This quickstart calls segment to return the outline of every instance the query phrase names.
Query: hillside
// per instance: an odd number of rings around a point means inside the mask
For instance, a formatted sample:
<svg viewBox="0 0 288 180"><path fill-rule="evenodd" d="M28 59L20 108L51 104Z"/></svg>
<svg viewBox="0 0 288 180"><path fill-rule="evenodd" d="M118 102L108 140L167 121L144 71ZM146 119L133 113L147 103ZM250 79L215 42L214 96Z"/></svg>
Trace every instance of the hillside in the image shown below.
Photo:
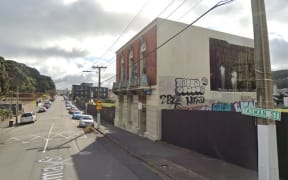
<svg viewBox="0 0 288 180"><path fill-rule="evenodd" d="M6 60L2 57L0 57L0 94L4 94L11 90L11 91L15 91L17 87L18 84L19 88L19 92L24 93L44 92L51 91L51 90L55 91L55 85L53 81L50 77L42 75L35 69L27 66L25 64L14 62L16 61L10 60Z"/></svg>
<svg viewBox="0 0 288 180"><path fill-rule="evenodd" d="M273 83L277 85L278 89L288 88L288 70L281 70L277 71L273 71L272 74Z"/></svg>

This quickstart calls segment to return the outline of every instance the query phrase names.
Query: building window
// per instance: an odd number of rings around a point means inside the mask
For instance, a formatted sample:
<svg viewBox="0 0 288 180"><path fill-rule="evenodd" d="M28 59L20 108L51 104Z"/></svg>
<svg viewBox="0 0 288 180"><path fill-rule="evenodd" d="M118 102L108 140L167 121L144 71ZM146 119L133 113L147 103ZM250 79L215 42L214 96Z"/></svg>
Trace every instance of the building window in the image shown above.
<svg viewBox="0 0 288 180"><path fill-rule="evenodd" d="M140 75L145 74L146 74L146 44L143 36L140 41L141 41L140 54Z"/></svg>
<svg viewBox="0 0 288 180"><path fill-rule="evenodd" d="M146 43L143 36L140 40L141 41L140 52L140 86L148 86L148 82L146 72L146 55L147 57L146 52Z"/></svg>
<svg viewBox="0 0 288 180"><path fill-rule="evenodd" d="M134 76L133 78L134 74L134 68L133 70L134 62L134 57L133 48L131 45L129 48L129 83L131 84L133 80Z"/></svg>
<svg viewBox="0 0 288 180"><path fill-rule="evenodd" d="M125 69L125 64L124 60L124 56L122 53L121 58L121 80L124 81L125 79L125 71L124 73Z"/></svg>

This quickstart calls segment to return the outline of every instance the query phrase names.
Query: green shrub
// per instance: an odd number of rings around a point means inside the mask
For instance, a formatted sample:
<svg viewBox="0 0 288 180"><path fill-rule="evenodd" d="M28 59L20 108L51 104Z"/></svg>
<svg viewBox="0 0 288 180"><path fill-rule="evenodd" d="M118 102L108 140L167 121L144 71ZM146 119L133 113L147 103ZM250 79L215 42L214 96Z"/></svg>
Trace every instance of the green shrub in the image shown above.
<svg viewBox="0 0 288 180"><path fill-rule="evenodd" d="M3 121L9 118L11 119L12 117L12 112L8 109L0 109L0 117L1 121Z"/></svg>

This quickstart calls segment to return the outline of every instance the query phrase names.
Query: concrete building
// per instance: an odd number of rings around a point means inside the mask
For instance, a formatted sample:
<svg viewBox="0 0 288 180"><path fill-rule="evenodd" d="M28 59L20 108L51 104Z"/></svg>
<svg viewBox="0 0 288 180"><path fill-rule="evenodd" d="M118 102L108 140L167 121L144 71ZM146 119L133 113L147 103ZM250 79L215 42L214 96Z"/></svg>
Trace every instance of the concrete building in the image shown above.
<svg viewBox="0 0 288 180"><path fill-rule="evenodd" d="M82 83L79 85L72 85L72 98L74 101L77 97L85 100L96 99L98 98L98 87L94 87L93 84L94 83ZM108 88L106 87L100 87L100 98L103 99L107 99L108 95Z"/></svg>
<svg viewBox="0 0 288 180"><path fill-rule="evenodd" d="M229 34L193 26L180 33L188 24L157 18L130 40L116 52L116 81L113 85L113 91L118 97L116 103L115 125L122 128L153 140L161 140L161 109L184 109L218 111L241 111L242 106L254 106L254 100L256 99L254 65L253 40Z"/></svg>

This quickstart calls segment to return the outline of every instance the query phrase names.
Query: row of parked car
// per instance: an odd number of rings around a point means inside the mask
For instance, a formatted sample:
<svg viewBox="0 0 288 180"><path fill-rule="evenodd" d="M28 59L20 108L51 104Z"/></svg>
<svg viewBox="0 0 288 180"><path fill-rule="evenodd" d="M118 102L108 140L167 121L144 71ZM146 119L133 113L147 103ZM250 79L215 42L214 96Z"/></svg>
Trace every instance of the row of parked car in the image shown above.
<svg viewBox="0 0 288 180"><path fill-rule="evenodd" d="M83 127L90 126L94 127L94 121L93 116L86 114L85 114L81 111L75 106L70 102L68 101L66 101L66 109L68 110L69 114L73 115L72 116L72 119L75 120L79 121L78 127Z"/></svg>

